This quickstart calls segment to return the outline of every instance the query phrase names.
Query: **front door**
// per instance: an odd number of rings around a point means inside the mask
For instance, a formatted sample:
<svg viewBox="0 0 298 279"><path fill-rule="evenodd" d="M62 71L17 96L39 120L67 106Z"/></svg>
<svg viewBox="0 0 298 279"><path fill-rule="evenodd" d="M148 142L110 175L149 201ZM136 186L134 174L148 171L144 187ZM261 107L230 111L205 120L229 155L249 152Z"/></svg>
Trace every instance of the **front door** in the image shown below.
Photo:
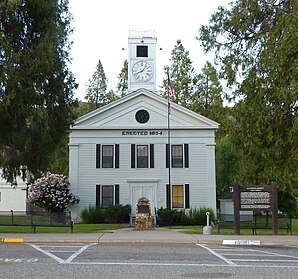
<svg viewBox="0 0 298 279"><path fill-rule="evenodd" d="M135 214L136 212L136 208L137 200L142 197L148 198L150 202L151 214L154 215L155 202L154 201L154 195L153 186L133 186L132 189L132 214Z"/></svg>

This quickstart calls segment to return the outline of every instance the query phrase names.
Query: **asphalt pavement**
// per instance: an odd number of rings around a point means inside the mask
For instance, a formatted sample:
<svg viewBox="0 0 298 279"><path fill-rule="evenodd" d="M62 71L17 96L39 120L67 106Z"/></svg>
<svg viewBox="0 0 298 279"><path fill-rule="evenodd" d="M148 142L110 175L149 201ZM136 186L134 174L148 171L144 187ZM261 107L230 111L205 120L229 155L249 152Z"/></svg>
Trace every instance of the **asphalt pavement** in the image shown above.
<svg viewBox="0 0 298 279"><path fill-rule="evenodd" d="M125 228L107 233L73 233L51 234L53 233L20 234L0 233L0 242L7 242L14 243L18 242L33 243L120 243L118 242L133 243L141 242L146 243L174 243L203 244L214 244L219 245L223 244L246 245L280 246L298 246L298 235L223 235L191 234L186 234L172 229L162 228L158 228L151 230L136 230L133 228Z"/></svg>

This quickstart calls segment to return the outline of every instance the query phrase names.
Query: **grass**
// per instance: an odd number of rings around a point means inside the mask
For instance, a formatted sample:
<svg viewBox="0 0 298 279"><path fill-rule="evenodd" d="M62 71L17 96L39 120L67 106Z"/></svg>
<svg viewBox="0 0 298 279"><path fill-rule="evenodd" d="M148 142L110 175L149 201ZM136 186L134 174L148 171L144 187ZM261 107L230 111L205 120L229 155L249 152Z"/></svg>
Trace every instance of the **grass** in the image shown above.
<svg viewBox="0 0 298 279"><path fill-rule="evenodd" d="M104 233L102 232L108 233L112 232L115 230L125 227L127 227L127 224L74 224L74 233ZM30 226L0 226L0 233L31 233L32 231ZM67 227L38 227L37 225L36 232L37 233L70 233L70 229Z"/></svg>
<svg viewBox="0 0 298 279"><path fill-rule="evenodd" d="M115 230L123 228L128 226L128 224L74 224L74 233L110 233ZM165 228L167 228L179 231L179 232L189 234L203 234L203 226L169 226ZM0 226L0 233L31 233L31 227L29 226L15 227L17 226ZM36 233L69 233L69 227L36 227ZM298 235L298 219L293 219L292 228L292 235ZM272 229L259 229L257 231L258 235L272 235ZM222 229L221 232L222 235L234 235L234 229ZM252 235L252 229L241 229L241 235ZM286 230L279 230L279 235L287 235ZM213 234L217 236L217 229L215 226L213 229Z"/></svg>
<svg viewBox="0 0 298 279"><path fill-rule="evenodd" d="M179 231L179 232L189 234L202 234L203 232L203 227L205 226L167 226L167 228ZM293 219L292 222L292 234L294 235L298 235L298 219ZM272 235L272 232L273 233L271 228L267 229L258 229L257 232L258 235ZM234 235L234 229L230 229L225 228L221 229L221 235ZM240 232L241 235L252 235L252 230L250 229L241 229ZM287 231L285 230L279 230L278 234L281 235L287 235ZM217 230L217 226L213 227L213 234L216 235L218 234Z"/></svg>

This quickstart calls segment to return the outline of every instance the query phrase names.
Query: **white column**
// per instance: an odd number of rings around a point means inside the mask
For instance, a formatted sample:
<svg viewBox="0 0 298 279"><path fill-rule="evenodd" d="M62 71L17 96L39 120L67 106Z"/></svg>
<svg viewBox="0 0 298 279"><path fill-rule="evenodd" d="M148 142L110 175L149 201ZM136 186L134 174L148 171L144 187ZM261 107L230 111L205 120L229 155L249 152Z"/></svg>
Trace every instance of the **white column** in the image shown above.
<svg viewBox="0 0 298 279"><path fill-rule="evenodd" d="M79 144L69 144L69 176L70 188L70 192L75 195L78 195L78 178L79 170L78 172L79 154ZM75 205L70 208L72 216L73 219L78 217L78 214L76 210L77 205Z"/></svg>
<svg viewBox="0 0 298 279"><path fill-rule="evenodd" d="M216 213L216 182L215 163L215 144L209 144L211 145L206 145L207 151L207 171L208 191L208 202L210 206L214 211L215 215Z"/></svg>

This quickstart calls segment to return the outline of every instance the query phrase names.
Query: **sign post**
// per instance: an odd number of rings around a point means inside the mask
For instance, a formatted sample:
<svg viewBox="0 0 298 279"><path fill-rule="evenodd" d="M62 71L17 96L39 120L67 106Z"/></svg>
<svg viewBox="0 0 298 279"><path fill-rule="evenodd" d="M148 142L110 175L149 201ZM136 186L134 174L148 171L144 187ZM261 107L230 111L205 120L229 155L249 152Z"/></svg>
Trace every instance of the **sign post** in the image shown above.
<svg viewBox="0 0 298 279"><path fill-rule="evenodd" d="M234 210L234 227L235 235L240 235L240 186L238 183L234 183L233 188L233 192Z"/></svg>

